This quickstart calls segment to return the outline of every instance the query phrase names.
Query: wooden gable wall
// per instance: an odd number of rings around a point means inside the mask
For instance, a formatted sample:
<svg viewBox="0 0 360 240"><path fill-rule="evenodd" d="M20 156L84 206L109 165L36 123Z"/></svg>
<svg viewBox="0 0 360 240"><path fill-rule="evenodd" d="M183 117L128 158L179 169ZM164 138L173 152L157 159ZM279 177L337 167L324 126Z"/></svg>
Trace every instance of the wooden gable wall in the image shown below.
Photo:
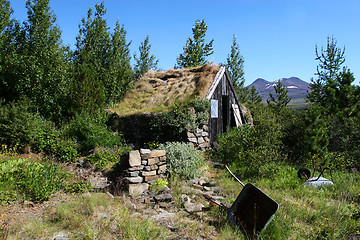
<svg viewBox="0 0 360 240"><path fill-rule="evenodd" d="M241 115L241 122L244 123L244 117L242 116L240 103L238 99L237 95L231 81L225 68L224 68L222 73L220 73L220 76L216 76L221 79L214 79L215 85L213 90L212 88L210 95L207 97L212 103L211 109L209 111L210 118L209 123L209 132L211 145L215 142L218 135L224 133L228 127L236 127L236 122L234 114L234 109L232 108L232 104L235 104L239 107ZM216 107L217 104L217 115L214 111Z"/></svg>

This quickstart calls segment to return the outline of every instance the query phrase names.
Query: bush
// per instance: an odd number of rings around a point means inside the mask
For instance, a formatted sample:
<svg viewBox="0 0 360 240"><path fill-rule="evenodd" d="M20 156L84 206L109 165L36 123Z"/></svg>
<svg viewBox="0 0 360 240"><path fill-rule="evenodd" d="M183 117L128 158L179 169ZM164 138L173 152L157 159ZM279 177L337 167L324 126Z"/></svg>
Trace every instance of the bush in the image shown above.
<svg viewBox="0 0 360 240"><path fill-rule="evenodd" d="M180 141L185 140L186 135L186 131L194 131L203 125L208 123L209 118L209 114L210 100L199 100L192 100L188 103L178 104L172 111L166 112L156 115L152 118L150 123L151 127L151 132L158 135L156 135L153 140L162 141L165 139L165 141ZM192 107L195 111L193 114L190 110Z"/></svg>
<svg viewBox="0 0 360 240"><path fill-rule="evenodd" d="M213 152L213 156L216 160L230 165L235 172L243 177L260 177L260 170L259 166L273 162L279 162L286 159L286 155L282 155L283 144L281 140L283 136L281 125L277 120L277 116L265 108L262 108L257 111L257 116L256 120L254 119L255 126L244 125L237 128L228 129L228 131L218 137L218 147Z"/></svg>
<svg viewBox="0 0 360 240"><path fill-rule="evenodd" d="M76 162L77 158L79 157L77 140L69 139L65 139L59 138L54 141L53 142L51 146L51 152L56 158L58 160L62 162Z"/></svg>
<svg viewBox="0 0 360 240"><path fill-rule="evenodd" d="M164 144L160 144L158 148L166 151L167 161L167 166L170 173L175 177L182 179L189 179L197 177L201 175L199 169L204 163L204 157L202 152L196 149L190 145L186 143L174 142L168 142Z"/></svg>
<svg viewBox="0 0 360 240"><path fill-rule="evenodd" d="M12 159L0 162L0 183L9 185L9 189L17 189L19 194L23 195L24 199L32 201L44 201L49 199L51 195L56 191L60 189L61 185L62 177L61 173L55 164L49 163L32 162L25 159ZM10 195L6 196L9 197Z"/></svg>
<svg viewBox="0 0 360 240"><path fill-rule="evenodd" d="M27 146L31 147L32 151L39 152L46 150L50 147L50 142L58 137L60 133L52 122L48 121L35 112L33 113L29 102L24 101L17 101L19 102L14 102L1 106L0 111L0 129L3 129L0 133L0 143L12 146L17 145L21 148Z"/></svg>
<svg viewBox="0 0 360 240"><path fill-rule="evenodd" d="M154 182L151 184L150 185L150 189L156 192L157 192L169 186L167 185L169 184L165 179L164 181L161 177L160 179L158 179Z"/></svg>
<svg viewBox="0 0 360 240"><path fill-rule="evenodd" d="M93 151L93 154L89 159L92 164L96 164L95 165L97 168L102 170L108 167L111 167L108 165L113 165L120 162L120 157L125 153L129 152L133 148L130 146L125 144L121 146L105 147L100 146L96 147Z"/></svg>
<svg viewBox="0 0 360 240"><path fill-rule="evenodd" d="M124 142L120 135L116 135L107 127L106 123L108 120L108 114L104 111L99 110L92 113L83 112L77 115L68 125L64 127L63 132L63 138L74 139L77 141L80 153L87 153L92 150L97 146L112 146L119 145Z"/></svg>

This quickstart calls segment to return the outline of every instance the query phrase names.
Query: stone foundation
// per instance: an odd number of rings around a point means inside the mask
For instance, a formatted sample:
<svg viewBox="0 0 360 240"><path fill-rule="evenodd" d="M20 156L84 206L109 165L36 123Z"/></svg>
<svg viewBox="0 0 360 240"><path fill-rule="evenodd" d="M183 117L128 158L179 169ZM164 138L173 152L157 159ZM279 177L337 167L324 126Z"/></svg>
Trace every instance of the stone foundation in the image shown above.
<svg viewBox="0 0 360 240"><path fill-rule="evenodd" d="M124 171L124 180L128 186L129 194L133 195L136 194L141 194L149 189L149 184L153 183L158 179L164 177L166 172L166 152L163 150L155 150L151 151L150 149L142 149L138 150L130 151L128 160L129 168Z"/></svg>

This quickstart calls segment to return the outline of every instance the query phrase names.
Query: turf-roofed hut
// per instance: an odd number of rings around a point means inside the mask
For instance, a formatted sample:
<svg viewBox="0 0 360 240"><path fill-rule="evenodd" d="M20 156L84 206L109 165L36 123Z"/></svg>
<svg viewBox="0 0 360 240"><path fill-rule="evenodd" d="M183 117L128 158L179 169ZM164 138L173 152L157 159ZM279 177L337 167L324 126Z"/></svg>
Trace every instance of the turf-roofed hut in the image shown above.
<svg viewBox="0 0 360 240"><path fill-rule="evenodd" d="M227 127L232 127L241 125L246 123L242 109L234 88L225 67L221 67L216 65L207 64L203 66L183 69L172 69L165 72L155 72L151 70L142 77L118 105L111 109L113 113L110 122L110 124L114 130L122 133L127 141L134 143L138 147L142 147L148 143L172 141L189 141L196 147L204 149L208 148L215 142L218 135L226 131Z"/></svg>

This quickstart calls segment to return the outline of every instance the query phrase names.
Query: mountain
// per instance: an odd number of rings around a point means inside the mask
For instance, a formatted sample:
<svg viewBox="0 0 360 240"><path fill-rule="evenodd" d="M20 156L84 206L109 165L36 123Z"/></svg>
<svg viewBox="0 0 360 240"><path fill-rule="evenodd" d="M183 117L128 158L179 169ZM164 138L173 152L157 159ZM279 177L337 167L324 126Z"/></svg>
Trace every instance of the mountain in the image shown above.
<svg viewBox="0 0 360 240"><path fill-rule="evenodd" d="M305 99L307 95L307 92L310 88L310 84L296 77L292 77L288 78L283 78L279 80L272 82L270 82L264 79L260 78L257 79L251 84L247 87L250 88L255 87L259 94L263 99L264 103L269 97L269 92L272 92L273 95L275 95L275 91L274 86L276 86L278 81L281 81L282 85L287 88L288 92L288 95L291 99L290 105L297 104L304 104L306 103Z"/></svg>

